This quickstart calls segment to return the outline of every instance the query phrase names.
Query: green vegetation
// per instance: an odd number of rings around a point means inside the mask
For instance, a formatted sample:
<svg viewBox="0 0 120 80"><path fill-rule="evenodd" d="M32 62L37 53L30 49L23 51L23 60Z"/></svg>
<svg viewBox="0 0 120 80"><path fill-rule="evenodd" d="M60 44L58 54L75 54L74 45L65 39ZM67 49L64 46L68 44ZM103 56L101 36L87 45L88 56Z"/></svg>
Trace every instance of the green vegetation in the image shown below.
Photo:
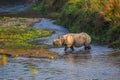
<svg viewBox="0 0 120 80"><path fill-rule="evenodd" d="M44 46L38 47L33 43L29 43L28 40L32 40L32 39L44 37L48 36L52 34L52 31L44 30L42 30L32 27L33 23L37 22L41 19L37 18L23 18L17 17L19 18L11 17L0 17L0 54L12 56L10 57L16 57L16 58L20 56L27 57L47 58L55 57L56 59L57 55L57 54L53 52L48 51Z"/></svg>
<svg viewBox="0 0 120 80"><path fill-rule="evenodd" d="M33 10L40 11L43 16L46 12L44 9L45 0L44 2L44 0L42 1L37 3L33 6Z"/></svg>
<svg viewBox="0 0 120 80"><path fill-rule="evenodd" d="M41 15L45 17L56 18L59 14L62 9L63 5L69 0L42 0L38 1L35 5L34 4L32 9L40 12L40 16Z"/></svg>
<svg viewBox="0 0 120 80"><path fill-rule="evenodd" d="M34 28L31 27L27 28L11 27L7 27L3 28L5 27L0 27L0 42L3 44L2 48L9 48L16 49L20 48L24 49L36 47L34 45L27 42L29 40L37 38L49 36L51 33L51 31L43 30L41 30Z"/></svg>
<svg viewBox="0 0 120 80"><path fill-rule="evenodd" d="M35 48L35 45L29 43L26 41L31 40L37 38L49 36L52 32L52 31L45 30L41 30L36 28L30 27L31 24L39 20L40 19L24 18L18 18L4 17L0 17L0 44L2 44L2 46L0 48L7 49L26 49Z"/></svg>
<svg viewBox="0 0 120 80"><path fill-rule="evenodd" d="M93 41L96 41L100 43L107 43L111 47L118 48L120 49L120 16L120 1L118 0L62 0L61 2L64 4L60 5L56 3L60 2L56 0L52 0L51 2L51 4L53 3L55 4L50 6L49 7L50 3L48 0L43 0L45 1L44 5L41 5L44 7L43 11L48 10L49 10L49 13L53 13L58 11L53 10L53 8L57 8L57 4L59 7L58 12L59 10L59 15L57 15L56 19L57 19L55 23L58 24L62 25L69 29L70 32L78 33L79 32L86 32L92 36ZM47 4L50 9L48 9L45 7Z"/></svg>

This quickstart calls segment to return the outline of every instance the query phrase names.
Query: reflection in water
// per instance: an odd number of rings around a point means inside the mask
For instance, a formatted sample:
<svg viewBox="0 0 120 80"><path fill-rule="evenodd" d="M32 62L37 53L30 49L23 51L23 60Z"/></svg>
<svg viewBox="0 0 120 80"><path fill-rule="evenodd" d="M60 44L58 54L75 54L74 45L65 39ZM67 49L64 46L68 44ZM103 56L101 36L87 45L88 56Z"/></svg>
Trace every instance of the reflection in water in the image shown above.
<svg viewBox="0 0 120 80"><path fill-rule="evenodd" d="M68 63L70 64L74 64L74 58L72 54L69 54L68 57Z"/></svg>
<svg viewBox="0 0 120 80"><path fill-rule="evenodd" d="M82 50L84 51L81 50L79 51L74 52L70 53L66 53L69 55L67 55L68 59L68 63L71 64L75 64L73 63L77 62L77 60L81 59L86 59L86 60L91 58L90 50ZM80 59L78 59L78 58L79 58Z"/></svg>
<svg viewBox="0 0 120 80"><path fill-rule="evenodd" d="M7 62L7 58L6 55L1 55L0 62L0 66L5 66Z"/></svg>
<svg viewBox="0 0 120 80"><path fill-rule="evenodd" d="M33 66L29 66L28 70L29 68L29 70L32 74L32 80L36 80L36 78L38 74L38 70Z"/></svg>

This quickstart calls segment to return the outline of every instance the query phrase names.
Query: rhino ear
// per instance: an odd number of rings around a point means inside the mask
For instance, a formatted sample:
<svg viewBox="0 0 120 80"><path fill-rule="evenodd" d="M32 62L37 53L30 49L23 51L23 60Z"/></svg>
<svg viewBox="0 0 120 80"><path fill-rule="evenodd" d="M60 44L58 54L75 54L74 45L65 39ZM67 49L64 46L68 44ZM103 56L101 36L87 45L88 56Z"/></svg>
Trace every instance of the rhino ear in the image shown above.
<svg viewBox="0 0 120 80"><path fill-rule="evenodd" d="M56 35L58 35L58 39L61 39L63 37L59 34Z"/></svg>

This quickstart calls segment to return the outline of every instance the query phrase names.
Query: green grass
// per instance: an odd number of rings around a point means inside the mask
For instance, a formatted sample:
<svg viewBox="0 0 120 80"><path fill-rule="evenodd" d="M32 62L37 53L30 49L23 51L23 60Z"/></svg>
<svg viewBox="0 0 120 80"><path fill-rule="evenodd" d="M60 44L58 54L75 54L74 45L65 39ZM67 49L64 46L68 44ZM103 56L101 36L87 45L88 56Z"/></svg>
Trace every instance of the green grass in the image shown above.
<svg viewBox="0 0 120 80"><path fill-rule="evenodd" d="M44 37L49 36L52 32L53 31L44 30L40 30L35 28L29 27L24 28L16 27L0 27L0 43L1 43L4 45L0 48L7 49L5 48L12 49L26 49L35 48L35 45L28 43L27 41L32 39Z"/></svg>

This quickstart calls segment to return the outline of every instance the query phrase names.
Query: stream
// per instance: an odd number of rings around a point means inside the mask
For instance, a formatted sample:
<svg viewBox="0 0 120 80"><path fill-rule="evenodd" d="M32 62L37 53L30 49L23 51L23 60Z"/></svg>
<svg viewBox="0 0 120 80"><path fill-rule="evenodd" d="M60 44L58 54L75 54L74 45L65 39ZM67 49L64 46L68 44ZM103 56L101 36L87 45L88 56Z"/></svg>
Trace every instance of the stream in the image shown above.
<svg viewBox="0 0 120 80"><path fill-rule="evenodd" d="M54 39L57 39L58 35L58 34L63 35L67 33L69 33L67 29L62 26L57 25L53 24L54 20L47 19L45 18L41 18L41 21L37 23L34 24L34 28L35 27L39 29L44 29L53 30L54 32L55 33L50 36L45 38L40 38L33 40L30 41L34 43L38 46L44 45L48 46L48 50L55 52L59 55L56 59L37 58L29 58L19 57L17 58L7 57L7 62L5 66L0 66L0 80L120 80L120 52L111 48L106 47L108 46L103 46L91 44L92 49L90 50L84 50L84 47L76 48L75 47L75 51L71 52L69 49L67 53L64 52L64 47L54 47L52 43L53 38ZM15 13L21 11L23 11L28 8L24 5L15 6L13 5L11 6L7 6L3 8L1 5L0 9L0 13ZM111 54L115 54L118 53L116 56L111 56ZM6 59L4 56L3 59ZM0 58L2 57L1 55Z"/></svg>
<svg viewBox="0 0 120 80"><path fill-rule="evenodd" d="M83 47L79 48L75 48L75 51L73 52L72 53L69 49L67 53L64 52L64 48L62 47L55 47L49 48L49 50L54 52L58 53L59 57L55 59L33 58L25 58L21 57L17 58L12 58L8 57L6 66L2 67L0 67L0 80L120 80L120 65L119 61L120 57L113 57L108 55L115 52L115 50L110 48L108 48L105 46L93 45L92 43L92 48L91 50L87 50L85 51ZM42 18L40 22L34 24L34 27L42 29L46 29L55 31L56 32L52 35L48 37L44 38L39 38L32 41L37 41L37 45L41 45L41 43L39 43L42 39L42 43L46 45L51 45L52 47L52 40L57 38L57 34L63 35L69 32L64 28L63 27L58 25L54 25L52 20L48 19Z"/></svg>

